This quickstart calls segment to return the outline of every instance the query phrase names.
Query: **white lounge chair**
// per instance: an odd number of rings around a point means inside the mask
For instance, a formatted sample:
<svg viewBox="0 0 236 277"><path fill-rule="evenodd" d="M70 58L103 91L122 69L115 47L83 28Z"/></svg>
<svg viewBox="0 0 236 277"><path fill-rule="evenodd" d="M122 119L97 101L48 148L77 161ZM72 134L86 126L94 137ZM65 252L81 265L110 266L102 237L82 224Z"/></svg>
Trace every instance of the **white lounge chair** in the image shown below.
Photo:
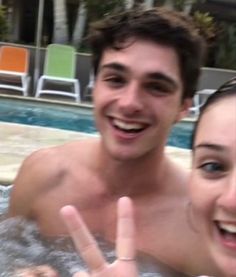
<svg viewBox="0 0 236 277"><path fill-rule="evenodd" d="M200 112L201 107L204 105L207 99L211 94L215 92L215 89L205 89L197 91L193 99L193 106L189 108L189 114L193 116L198 116Z"/></svg>

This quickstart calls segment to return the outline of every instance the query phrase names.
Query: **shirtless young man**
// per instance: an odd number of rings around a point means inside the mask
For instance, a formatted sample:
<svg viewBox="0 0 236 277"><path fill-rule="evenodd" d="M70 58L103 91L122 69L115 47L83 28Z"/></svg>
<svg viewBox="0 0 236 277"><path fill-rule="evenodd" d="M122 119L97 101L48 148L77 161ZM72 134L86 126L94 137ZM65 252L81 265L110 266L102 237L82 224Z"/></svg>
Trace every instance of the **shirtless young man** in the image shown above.
<svg viewBox="0 0 236 277"><path fill-rule="evenodd" d="M158 8L146 11L130 11L108 18L94 26L90 39L92 46L96 79L93 93L96 122L101 138L71 142L67 144L35 152L25 160L15 180L11 198L9 212L11 216L22 215L37 222L42 234L53 236L67 233L58 211L67 204L77 206L90 230L109 241L115 241L116 219L116 203L118 198L124 195L131 197L135 206L135 218L137 234L137 249L170 266L174 270L188 274L199 275L203 272L213 276L214 266L209 259L208 255L197 234L189 226L186 213L188 199L187 188L188 173L168 158L164 152L166 142L171 126L185 115L195 91L200 70L203 50L202 41L193 28L191 22L180 14Z"/></svg>
<svg viewBox="0 0 236 277"><path fill-rule="evenodd" d="M190 200L189 213L195 229L201 234L201 238L209 249L212 257L215 261L220 271L217 276L224 277L236 277L236 236L235 231L236 219L236 122L236 76L225 83L213 94L208 98L205 104L201 109L197 122L194 129L192 139L192 165L191 176L189 184L190 192ZM138 277L137 266L135 255L135 222L134 224L132 201L127 197L123 197L118 200L117 217L116 260L111 264L108 263L99 249L96 242L84 223L76 208L71 206L66 206L62 208L60 212L63 218L76 247L80 254L86 262L90 270L90 274L83 272L78 272L73 277Z"/></svg>

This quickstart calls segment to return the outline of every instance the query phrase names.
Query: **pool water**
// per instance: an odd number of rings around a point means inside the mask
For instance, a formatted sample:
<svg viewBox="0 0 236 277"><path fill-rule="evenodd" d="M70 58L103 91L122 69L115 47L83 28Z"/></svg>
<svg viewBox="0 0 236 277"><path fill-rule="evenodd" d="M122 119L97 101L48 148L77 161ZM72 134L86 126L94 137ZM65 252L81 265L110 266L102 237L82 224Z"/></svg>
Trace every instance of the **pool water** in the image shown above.
<svg viewBox="0 0 236 277"><path fill-rule="evenodd" d="M12 122L22 124L33 125L56 128L84 132L89 133L93 133L97 132L94 123L93 119L93 114L91 109L80 108L75 106L64 105L52 105L45 103L38 103L0 99L0 121L8 122Z"/></svg>
<svg viewBox="0 0 236 277"><path fill-rule="evenodd" d="M0 221L0 277L8 277L17 276L13 272L20 268L38 265L48 264L58 271L60 277L70 277L77 272L85 269L85 265L80 256L75 250L74 247L69 239L61 237L48 239L40 235L38 228L33 222L30 222L20 218L11 218ZM136 258L138 265L140 277L183 277L183 274L175 272L162 263L152 259L145 255L138 254ZM113 262L116 257L113 244L107 242L101 238L96 236L98 244L108 262Z"/></svg>
<svg viewBox="0 0 236 277"><path fill-rule="evenodd" d="M7 210L9 202L10 194L12 186L12 185L5 186L0 184L0 215L5 213Z"/></svg>
<svg viewBox="0 0 236 277"><path fill-rule="evenodd" d="M35 103L32 101L27 101L7 99L0 99L0 121L18 123L22 124L42 126L62 129L90 133L97 133L93 117L93 112L91 108L87 108L76 106L48 104L49 103ZM174 126L172 131L168 139L167 145L190 149L190 141L193 128L193 123L189 122L180 122Z"/></svg>
<svg viewBox="0 0 236 277"><path fill-rule="evenodd" d="M194 122L179 122L173 126L172 130L168 138L167 144L170 146L173 146L181 148L190 149L191 147L191 142L192 134L194 126Z"/></svg>

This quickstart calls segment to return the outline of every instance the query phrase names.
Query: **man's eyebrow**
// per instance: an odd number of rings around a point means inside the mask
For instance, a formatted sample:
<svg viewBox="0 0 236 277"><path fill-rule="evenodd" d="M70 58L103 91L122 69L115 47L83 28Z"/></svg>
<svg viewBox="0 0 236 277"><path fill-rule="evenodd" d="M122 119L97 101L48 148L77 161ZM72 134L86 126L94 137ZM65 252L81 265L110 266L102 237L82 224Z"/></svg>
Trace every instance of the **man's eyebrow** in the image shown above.
<svg viewBox="0 0 236 277"><path fill-rule="evenodd" d="M98 69L101 70L108 68L106 69L112 69L120 71L127 71L126 67L123 65L119 63L114 62L112 63L108 63L103 65Z"/></svg>
<svg viewBox="0 0 236 277"><path fill-rule="evenodd" d="M196 147L195 145L193 149L194 151L198 149L202 149L206 148L211 150L222 151L226 151L226 148L222 145L211 143L205 142L207 143L202 143L196 145Z"/></svg>

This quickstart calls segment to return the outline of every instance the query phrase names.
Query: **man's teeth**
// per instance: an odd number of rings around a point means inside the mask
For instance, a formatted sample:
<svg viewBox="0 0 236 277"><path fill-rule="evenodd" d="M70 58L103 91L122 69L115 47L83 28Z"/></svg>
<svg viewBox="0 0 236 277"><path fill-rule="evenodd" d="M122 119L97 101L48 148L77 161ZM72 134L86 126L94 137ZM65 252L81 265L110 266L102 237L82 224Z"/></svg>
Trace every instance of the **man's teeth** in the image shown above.
<svg viewBox="0 0 236 277"><path fill-rule="evenodd" d="M117 127L124 130L139 130L144 128L145 127L141 124L135 123L127 123L118 119L114 119L113 124Z"/></svg>
<svg viewBox="0 0 236 277"><path fill-rule="evenodd" d="M218 224L221 230L223 230L227 232L236 234L236 225L223 223L222 222L218 222L220 223Z"/></svg>

